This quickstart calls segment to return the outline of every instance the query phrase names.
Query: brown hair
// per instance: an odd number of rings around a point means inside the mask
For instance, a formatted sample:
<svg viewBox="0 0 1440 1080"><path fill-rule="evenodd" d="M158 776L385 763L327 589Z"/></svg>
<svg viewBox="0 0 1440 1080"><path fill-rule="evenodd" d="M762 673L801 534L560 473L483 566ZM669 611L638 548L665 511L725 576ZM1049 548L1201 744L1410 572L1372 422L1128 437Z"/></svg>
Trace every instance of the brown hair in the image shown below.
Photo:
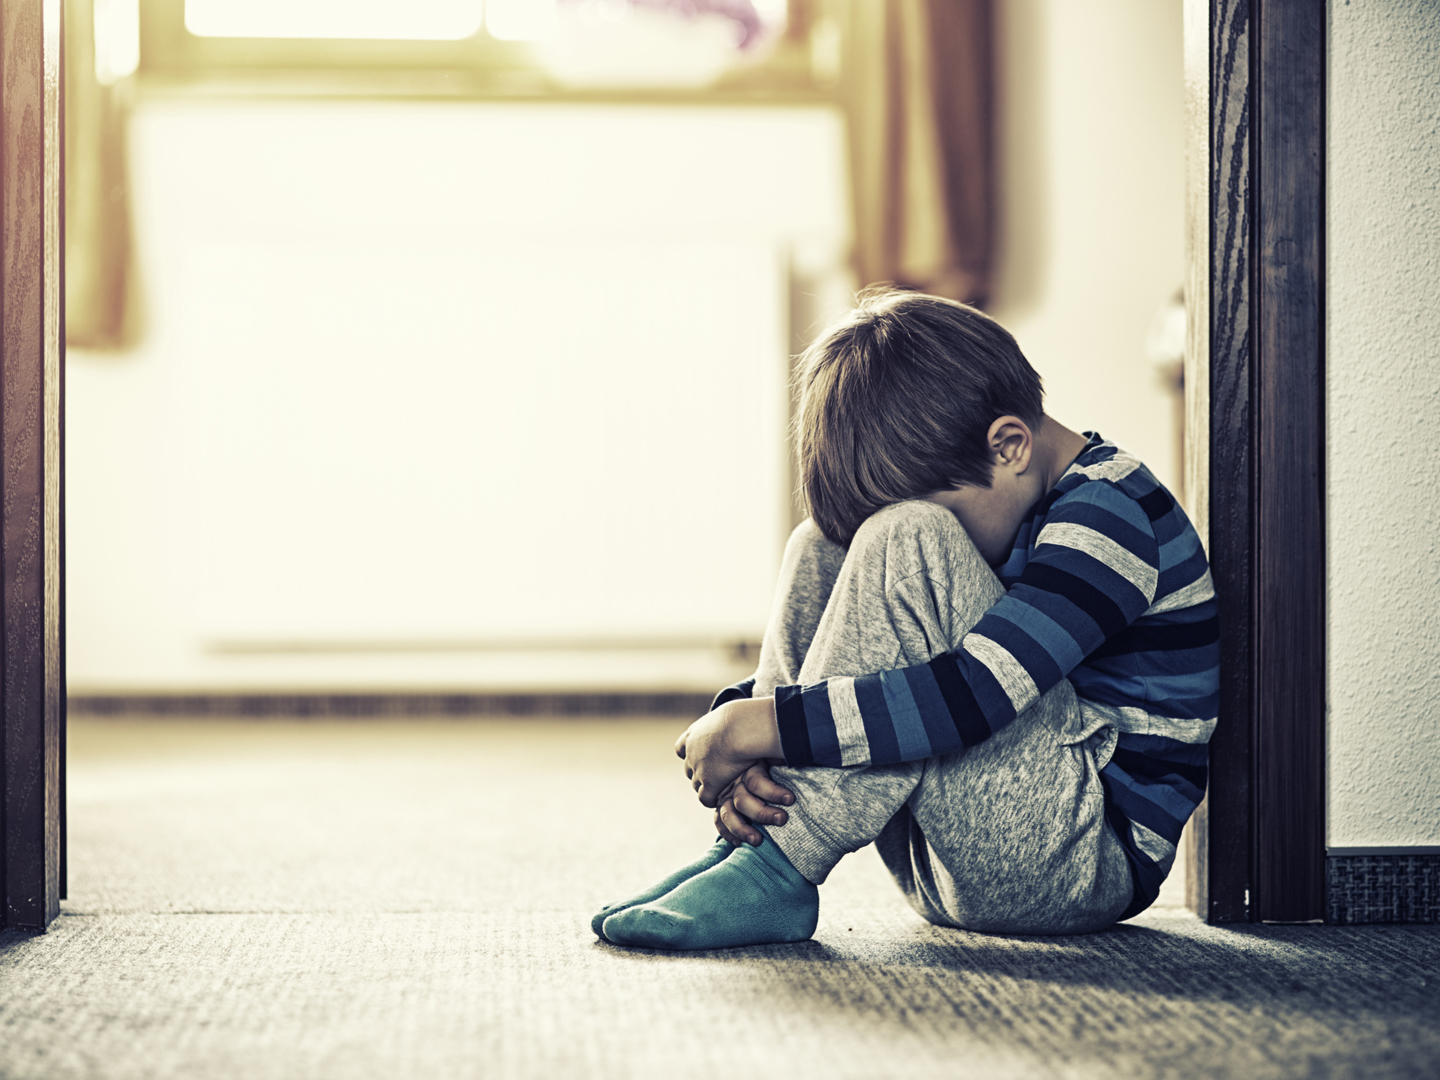
<svg viewBox="0 0 1440 1080"><path fill-rule="evenodd" d="M1011 413L1034 427L1044 421L1041 380L1008 332L979 310L940 297L875 286L859 294L856 307L817 339L804 354L796 376L800 402L796 425L800 478L808 510L823 534L846 546L865 519L886 505L965 484L989 488L994 466L986 438L992 422Z"/></svg>

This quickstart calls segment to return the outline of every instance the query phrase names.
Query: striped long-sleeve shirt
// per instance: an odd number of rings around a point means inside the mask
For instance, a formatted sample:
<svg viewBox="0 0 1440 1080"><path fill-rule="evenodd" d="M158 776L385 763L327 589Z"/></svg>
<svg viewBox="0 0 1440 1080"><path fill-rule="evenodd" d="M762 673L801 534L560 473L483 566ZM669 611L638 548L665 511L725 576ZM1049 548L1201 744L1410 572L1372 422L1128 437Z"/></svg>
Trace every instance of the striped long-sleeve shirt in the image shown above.
<svg viewBox="0 0 1440 1080"><path fill-rule="evenodd" d="M1007 591L962 640L960 648L914 667L775 690L775 703L782 743L788 764L839 766L892 763L956 752L987 739L1063 678L1072 680L1087 727L1102 721L1118 730L1115 750L1101 771L1109 820L1127 852L1137 889L1126 918L1152 904L1173 862L1182 827L1204 795L1207 773L1207 744L1216 722L1218 686L1218 621L1212 580L1199 536L1171 495L1137 459L1092 433L1087 446L1022 524L1010 556L996 571Z"/></svg>

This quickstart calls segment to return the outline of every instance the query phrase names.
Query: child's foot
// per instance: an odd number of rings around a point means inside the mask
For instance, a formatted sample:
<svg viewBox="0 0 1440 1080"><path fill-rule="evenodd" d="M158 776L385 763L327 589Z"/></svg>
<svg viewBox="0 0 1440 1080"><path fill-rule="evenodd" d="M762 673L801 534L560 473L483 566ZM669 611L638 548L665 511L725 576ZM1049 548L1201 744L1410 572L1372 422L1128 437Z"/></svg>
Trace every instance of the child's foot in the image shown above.
<svg viewBox="0 0 1440 1080"><path fill-rule="evenodd" d="M717 838L716 842L698 859L674 872L644 891L623 901L605 905L592 919L592 931L603 940L608 940L602 930L602 925L608 917L622 910L660 898L681 884L719 864L735 849L725 838Z"/></svg>
<svg viewBox="0 0 1440 1080"><path fill-rule="evenodd" d="M617 912L603 921L603 937L617 944L667 949L701 949L802 941L812 936L818 921L818 889L795 869L785 855L768 835L759 847L741 846L723 862L685 882L661 898Z"/></svg>

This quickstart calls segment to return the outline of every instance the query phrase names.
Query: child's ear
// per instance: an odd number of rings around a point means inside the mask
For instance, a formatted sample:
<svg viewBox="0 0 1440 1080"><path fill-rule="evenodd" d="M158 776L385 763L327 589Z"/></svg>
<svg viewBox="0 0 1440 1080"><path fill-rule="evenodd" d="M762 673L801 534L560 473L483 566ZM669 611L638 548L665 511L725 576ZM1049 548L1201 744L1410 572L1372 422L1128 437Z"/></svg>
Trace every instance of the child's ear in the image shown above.
<svg viewBox="0 0 1440 1080"><path fill-rule="evenodd" d="M1005 468L1018 474L1026 471L1031 461L1033 446L1033 435L1028 425L1020 418L1012 415L1000 416L993 422L988 433L988 444L993 454L996 468Z"/></svg>

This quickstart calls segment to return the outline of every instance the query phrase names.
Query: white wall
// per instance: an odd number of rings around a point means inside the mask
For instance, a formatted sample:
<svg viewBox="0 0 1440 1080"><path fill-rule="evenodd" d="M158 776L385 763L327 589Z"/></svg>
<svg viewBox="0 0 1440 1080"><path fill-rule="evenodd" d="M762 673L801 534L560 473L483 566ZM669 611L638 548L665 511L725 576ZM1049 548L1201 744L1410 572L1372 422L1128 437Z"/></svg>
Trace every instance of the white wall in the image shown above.
<svg viewBox="0 0 1440 1080"><path fill-rule="evenodd" d="M1000 167L1002 218L999 276L991 312L1011 330L1046 383L1048 412L1075 429L1095 429L1135 453L1173 490L1180 476L1174 394L1145 352L1146 338L1156 311L1182 287L1184 271L1184 107L1182 57L1182 3L1177 0L1009 0L996 6L999 25Z"/></svg>
<svg viewBox="0 0 1440 1080"><path fill-rule="evenodd" d="M722 645L760 638L791 510L785 440L790 278L845 277L848 220L841 121L829 110L613 108L427 103L156 98L143 103L132 122L133 188L148 327L132 354L70 354L68 369L69 657L71 690L555 687L564 685L712 689L746 672Z"/></svg>
<svg viewBox="0 0 1440 1080"><path fill-rule="evenodd" d="M1440 496L1440 219L1440 7L1429 0L1330 1L1327 190L1327 483L1329 770L1328 843L1333 847L1440 845Z"/></svg>

